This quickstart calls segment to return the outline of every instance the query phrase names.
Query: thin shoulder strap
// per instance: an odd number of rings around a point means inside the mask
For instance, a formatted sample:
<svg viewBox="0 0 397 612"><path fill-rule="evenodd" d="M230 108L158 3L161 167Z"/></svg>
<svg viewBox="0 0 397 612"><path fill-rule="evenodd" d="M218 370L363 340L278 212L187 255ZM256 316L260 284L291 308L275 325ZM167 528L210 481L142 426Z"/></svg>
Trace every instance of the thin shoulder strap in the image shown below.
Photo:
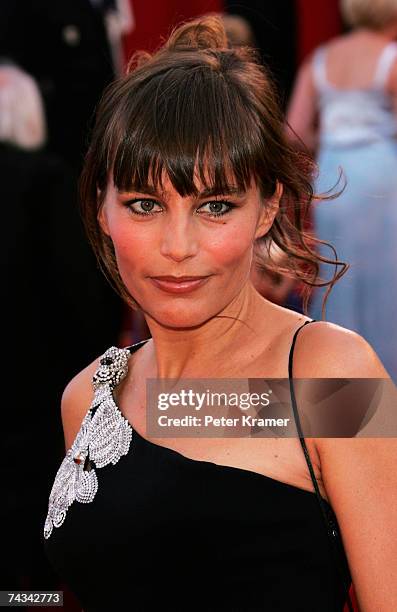
<svg viewBox="0 0 397 612"><path fill-rule="evenodd" d="M376 88L383 89L385 88L389 75L391 69L394 62L397 57L397 42L394 41L387 44L382 51L378 60L376 69L373 81L373 83Z"/></svg>
<svg viewBox="0 0 397 612"><path fill-rule="evenodd" d="M319 500L321 507L324 513L323 503L323 499L319 490L318 484L308 450L305 441L302 430L298 411L293 382L293 354L296 341L299 331L306 325L315 322L315 320L308 320L295 331L293 338L289 355L288 369L290 390L292 406L295 420L299 437L309 470L316 494Z"/></svg>
<svg viewBox="0 0 397 612"><path fill-rule="evenodd" d="M313 319L307 321L296 330L294 334L289 355L288 368L290 389L291 399L294 417L300 441L309 470L310 475L313 483L316 496L317 497L328 535L331 542L336 566L341 576L343 581L345 577L342 563L340 548L337 547L339 535L336 525L330 516L329 511L321 494L319 489L318 484L310 457L303 434L299 416L293 383L293 355L297 337L300 330L306 325L317 321ZM347 602L349 612L354 612L349 592L347 593Z"/></svg>
<svg viewBox="0 0 397 612"><path fill-rule="evenodd" d="M312 320L308 320L295 331L291 345L290 351L289 354L288 367L289 379L291 380L293 376L292 372L293 360L294 346L295 348L296 339L299 332L304 326L311 323L316 322L314 319Z"/></svg>
<svg viewBox="0 0 397 612"><path fill-rule="evenodd" d="M317 90L321 91L327 88L328 83L326 75L326 49L324 45L322 45L315 50L312 57L312 63L313 79Z"/></svg>

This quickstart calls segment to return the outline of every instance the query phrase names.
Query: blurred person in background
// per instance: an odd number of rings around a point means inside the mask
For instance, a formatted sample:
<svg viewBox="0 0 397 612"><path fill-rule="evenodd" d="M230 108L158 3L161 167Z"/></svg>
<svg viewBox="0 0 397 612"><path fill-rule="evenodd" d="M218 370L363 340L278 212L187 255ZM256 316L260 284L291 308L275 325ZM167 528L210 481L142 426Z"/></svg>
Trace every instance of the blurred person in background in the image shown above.
<svg viewBox="0 0 397 612"><path fill-rule="evenodd" d="M257 47L257 43L253 31L249 22L244 18L239 15L222 13L218 13L218 16L222 19L228 40L233 47L244 46Z"/></svg>
<svg viewBox="0 0 397 612"><path fill-rule="evenodd" d="M118 76L122 75L125 67L125 61L123 43L124 37L130 34L135 28L135 18L131 0L115 0L109 3L109 7L105 12L105 24L108 38L110 45L115 75Z"/></svg>
<svg viewBox="0 0 397 612"><path fill-rule="evenodd" d="M77 207L76 176L62 160L44 151L47 132L42 99L35 80L15 65L3 62L0 66L0 176L3 230L1 244L1 253L6 281L3 304L3 338L7 353L4 360L3 373L6 383L1 456L2 502L0 508L2 555L0 577L1 589L49 589L54 583L54 577L42 552L39 535L45 509L44 498L62 452L62 430L58 407L62 389L69 378L90 356L94 357L104 342L117 343L120 302L111 292L103 292L104 282L85 238ZM24 393L15 399L15 389L22 387ZM22 386L18 373L21 366L24 370ZM46 469L36 469L39 461ZM83 346L76 351L83 338Z"/></svg>
<svg viewBox="0 0 397 612"><path fill-rule="evenodd" d="M61 157L78 172L81 168L92 117L95 107L105 87L115 76L114 62L119 54L117 48L119 33L131 27L126 11L119 17L119 0L48 0L14 0L0 3L0 56L8 57L36 79L43 97L48 128L47 149Z"/></svg>
<svg viewBox="0 0 397 612"><path fill-rule="evenodd" d="M317 236L335 245L338 258L350 263L349 271L334 288L327 303L327 320L360 332L374 347L391 376L397 382L397 235L397 38L397 0L341 0L341 11L352 30L318 48L300 69L288 113L288 122L295 133L290 135L300 147L298 136L316 155L320 171L314 187L318 194L328 191L336 184L342 168L347 184L343 194L334 201L319 201L314 208L314 225ZM310 309L311 316L319 319L325 287L315 292ZM323 246L319 251L330 258L331 252ZM327 279L325 267L321 266L320 275Z"/></svg>

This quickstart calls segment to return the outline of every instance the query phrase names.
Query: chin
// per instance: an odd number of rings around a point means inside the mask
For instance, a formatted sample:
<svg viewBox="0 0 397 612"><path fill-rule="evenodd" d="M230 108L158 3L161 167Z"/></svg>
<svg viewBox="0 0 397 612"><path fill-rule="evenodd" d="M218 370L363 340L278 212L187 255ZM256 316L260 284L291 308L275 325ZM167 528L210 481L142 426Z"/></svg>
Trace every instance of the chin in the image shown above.
<svg viewBox="0 0 397 612"><path fill-rule="evenodd" d="M154 310L150 309L144 311L151 318L156 321L159 325L173 329L190 329L202 325L217 314L218 311L210 312L207 306L205 309L197 307L196 308L191 304L187 303L179 306L169 307Z"/></svg>

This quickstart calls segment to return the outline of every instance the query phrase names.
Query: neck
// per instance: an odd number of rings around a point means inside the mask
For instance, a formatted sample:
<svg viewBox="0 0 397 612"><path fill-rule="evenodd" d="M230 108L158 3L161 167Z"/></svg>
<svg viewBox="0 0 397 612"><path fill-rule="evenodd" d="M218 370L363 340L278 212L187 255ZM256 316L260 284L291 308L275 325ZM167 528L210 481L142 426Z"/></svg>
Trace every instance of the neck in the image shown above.
<svg viewBox="0 0 397 612"><path fill-rule="evenodd" d="M397 22L393 23L388 27L383 30L384 35L390 40L397 40Z"/></svg>
<svg viewBox="0 0 397 612"><path fill-rule="evenodd" d="M365 28L355 31L360 34L369 35L382 38L388 41L392 41L397 39L397 22L394 22L383 28L379 29L367 29Z"/></svg>
<svg viewBox="0 0 397 612"><path fill-rule="evenodd" d="M173 378L194 377L201 373L209 376L227 367L226 356L240 354L243 347L249 347L258 335L259 327L262 334L267 332L269 337L271 329L270 321L274 319L274 313L277 307L259 294L249 281L238 296L223 310L200 326L189 328L167 328L146 314L145 318L153 339L151 361L155 361L155 377L162 378Z"/></svg>

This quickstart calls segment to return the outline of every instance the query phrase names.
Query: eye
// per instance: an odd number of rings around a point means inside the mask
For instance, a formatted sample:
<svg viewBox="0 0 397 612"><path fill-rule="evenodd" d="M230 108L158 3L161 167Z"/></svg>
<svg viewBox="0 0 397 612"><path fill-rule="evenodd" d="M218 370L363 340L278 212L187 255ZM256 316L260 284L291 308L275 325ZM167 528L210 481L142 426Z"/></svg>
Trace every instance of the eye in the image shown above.
<svg viewBox="0 0 397 612"><path fill-rule="evenodd" d="M198 209L199 211L208 206L210 211L206 213L206 216L213 217L219 217L224 215L230 212L236 206L231 203L227 201L221 200L215 200L217 201L208 202L202 206ZM222 209L222 207L226 207L226 210ZM200 211L198 214L202 214Z"/></svg>
<svg viewBox="0 0 397 612"><path fill-rule="evenodd" d="M145 216L154 215L160 213L163 209L157 210L153 210L155 206L161 206L153 200L147 199L134 199L126 202L125 204L133 214L141 215Z"/></svg>
<svg viewBox="0 0 397 612"><path fill-rule="evenodd" d="M141 199L137 198L137 199L128 200L125 204L133 214L144 216L152 216L163 212L163 210L159 204L155 201L150 199ZM230 212L236 206L228 201L217 200L216 201L208 202L197 209L198 214L204 214L209 217L220 217ZM205 207L209 207L209 210L201 212ZM156 205L160 210L155 209Z"/></svg>

